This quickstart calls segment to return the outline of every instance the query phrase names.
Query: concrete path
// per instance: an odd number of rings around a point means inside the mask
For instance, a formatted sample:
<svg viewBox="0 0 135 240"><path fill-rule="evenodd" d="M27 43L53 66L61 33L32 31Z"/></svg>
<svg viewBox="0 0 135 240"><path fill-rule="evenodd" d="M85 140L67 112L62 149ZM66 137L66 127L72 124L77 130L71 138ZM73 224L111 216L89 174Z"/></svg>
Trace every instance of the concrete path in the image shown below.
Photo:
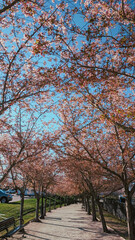
<svg viewBox="0 0 135 240"><path fill-rule="evenodd" d="M81 208L81 204L74 204L72 205L71 205L54 210L53 209L51 213L47 213L46 219L42 220L42 222L40 223L32 222L28 224L25 228L26 233L23 235L19 233L18 233L14 235L9 239L19 240L23 240L21 239L28 240L82 240L120 240L124 239L122 238L118 235L112 231L112 233L111 234L103 233L102 230L101 222L92 222L91 217Z"/></svg>

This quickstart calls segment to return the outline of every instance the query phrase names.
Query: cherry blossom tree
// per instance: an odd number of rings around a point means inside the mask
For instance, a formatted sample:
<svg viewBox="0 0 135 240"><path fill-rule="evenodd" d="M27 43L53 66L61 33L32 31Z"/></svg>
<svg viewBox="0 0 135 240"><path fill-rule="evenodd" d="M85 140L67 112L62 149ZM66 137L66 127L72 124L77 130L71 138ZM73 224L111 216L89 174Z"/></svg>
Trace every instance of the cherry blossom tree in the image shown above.
<svg viewBox="0 0 135 240"><path fill-rule="evenodd" d="M134 184L131 188L131 183L134 183L135 178L134 171L134 134L130 132L126 132L122 128L118 129L116 125L110 124L110 120L105 122L97 111L85 103L79 102L77 96L73 96L71 101L66 103L66 99L62 100L61 108L60 106L59 110L62 124L60 125L62 135L61 136L59 145L58 149L61 153L61 157L67 155L69 160L73 158L79 161L83 158L84 160L89 162L90 166L96 167L96 163L102 170L102 174L103 178L107 180L103 183L104 189L101 189L101 192L108 191L112 192L122 187L124 188L126 199L127 223L128 224L130 239L133 233L134 225L133 219L131 199L134 192L135 192L135 188ZM92 171L94 172L94 167ZM98 179L100 175L96 178Z"/></svg>
<svg viewBox="0 0 135 240"><path fill-rule="evenodd" d="M42 151L45 140L41 141L41 137L33 140L24 145L21 134L21 139L16 148L14 147L16 136L12 142L8 135L3 134L6 126L11 132L11 127L8 123L8 119L16 110L16 105L18 104L29 111L33 108L37 109L37 104L44 104L54 96L62 94L61 98L63 102L58 109L62 117L61 131L56 130L56 135L59 139L57 149L52 142L51 147L63 157L66 153L71 157L77 155L76 161L83 156L84 160L90 163L95 163L101 168L107 180L109 189L110 178L117 179L120 185L124 187L126 198L127 218L129 237L130 240L134 239L131 198L135 190L135 185L130 188L135 179L134 166L134 134L135 130L134 115L134 37L134 8L132 1L126 0L117 1L113 0L99 1L95 0L67 1L46 1L42 0L38 1L15 1L17 0L7 1L3 0L0 6L0 14L1 38L0 44L1 56L0 67L1 71L0 90L0 126L2 130L1 146L2 158L1 163L2 181L9 172L4 168L8 166L9 171L11 170L17 160L21 161L26 158L36 155ZM29 155L27 155L28 151L26 145L29 147ZM34 149L38 144L38 150ZM6 166L4 162L6 158ZM65 102L69 100L68 104ZM13 146L15 150L13 153Z"/></svg>
<svg viewBox="0 0 135 240"><path fill-rule="evenodd" d="M11 173L10 184L12 184L17 191L19 191L21 199L20 210L20 212L19 223L20 226L21 228L24 222L23 218L24 208L24 200L25 192L27 188L29 185L29 178L28 180L27 176L23 170L24 166L25 168L26 166L27 165L23 164L22 165L17 167L16 165L13 169L12 167ZM22 231L24 231L23 227L21 230Z"/></svg>
<svg viewBox="0 0 135 240"><path fill-rule="evenodd" d="M13 6L18 5L16 4L22 1L20 0L15 0L11 2L7 3L8 2L3 0L3 2L1 4L0 14L2 14L2 13L7 11L13 7Z"/></svg>
<svg viewBox="0 0 135 240"><path fill-rule="evenodd" d="M16 114L13 119L11 117L10 120L10 124L7 122L3 122L3 127L4 131L3 131L1 139L0 152L1 156L0 171L0 182L3 182L5 178L9 175L13 167L22 163L34 157L43 152L47 149L49 149L49 145L54 139L54 138L50 133L45 130L43 131L42 127L43 127L42 123L38 124L39 117L43 114L37 114L37 112L36 111L36 116L32 111L31 116L25 109L25 111L19 108L17 113Z"/></svg>
<svg viewBox="0 0 135 240"><path fill-rule="evenodd" d="M76 195L81 194L85 197L86 201L86 209L90 215L90 211L89 200L91 195L92 197L92 211L93 221L96 221L96 214L94 201L96 202L99 208L99 213L101 217L102 224L104 232L108 232L102 209L101 204L99 200L99 194L105 191L105 182L107 181L103 181L104 175L101 170L96 163L89 163L89 162L83 155L81 151L80 150L81 154L80 156L79 151L80 146L74 142L72 142L72 146L66 148L66 145L64 148L59 154L58 160L60 163L61 168L67 177L68 186L67 184L65 184L66 188L66 192L68 195L75 190ZM108 185L108 190L110 190L109 187L109 182ZM64 153L61 152L64 151Z"/></svg>
<svg viewBox="0 0 135 240"><path fill-rule="evenodd" d="M51 46L53 43L50 38L51 25L55 28L55 23L61 26L60 19L61 13L63 6L60 2L57 6L51 1L40 0L39 2L28 0L30 1L17 0L19 1L7 1L3 0L0 6L0 29L1 36L0 43L1 56L0 67L1 72L0 91L0 115L4 115L4 112L16 105L19 101L23 108L25 105L30 107L30 101L45 102L47 99L48 90L53 92L54 88L51 88L54 78L52 65L48 63L48 59L53 53L53 49ZM43 55L33 54L33 47L39 43L39 45L35 51L38 53L38 51ZM43 53L39 51L39 47L45 45ZM56 18L58 15L59 23ZM43 41L41 45L40 40Z"/></svg>
<svg viewBox="0 0 135 240"><path fill-rule="evenodd" d="M67 8L65 3L65 11L63 14L63 21L61 27L61 31L54 27L51 32L52 36L55 40L54 45L54 53L60 58L59 63L53 70L56 77L54 80L54 86L58 87L58 91L64 91L71 92L75 91L82 94L93 107L99 110L103 117L118 127L121 128L127 132L135 132L134 119L134 108L133 104L134 94L134 49L134 10L131 1L91 1L80 1L71 8L70 4ZM35 43L33 50L35 54L42 52L46 44L42 45L44 37L41 38L38 43ZM56 83L59 78L60 84ZM117 102L121 103L118 108ZM58 49L62 53L58 54ZM59 49L57 46L59 41Z"/></svg>
<svg viewBox="0 0 135 240"><path fill-rule="evenodd" d="M57 172L57 168L56 164L53 160L50 154L47 153L48 150L47 150L38 155L38 156L28 163L27 164L27 168L25 167L27 177L31 186L34 191L35 196L37 201L35 222L36 221L40 221L39 218L39 205L42 194L45 194L45 199L46 197L46 192L49 191L50 187L55 184L55 176ZM41 218L44 218L45 214L45 210L42 201L41 212ZM32 169L32 171L29 170Z"/></svg>

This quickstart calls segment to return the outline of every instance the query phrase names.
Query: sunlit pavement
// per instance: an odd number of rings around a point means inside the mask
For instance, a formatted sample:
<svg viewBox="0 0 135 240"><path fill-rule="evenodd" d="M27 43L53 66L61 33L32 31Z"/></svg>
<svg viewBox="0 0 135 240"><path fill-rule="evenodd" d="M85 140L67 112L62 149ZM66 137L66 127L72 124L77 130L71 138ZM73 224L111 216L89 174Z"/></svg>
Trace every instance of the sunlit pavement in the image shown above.
<svg viewBox="0 0 135 240"><path fill-rule="evenodd" d="M14 194L12 194L13 198L13 200L9 202L13 202L20 201L21 200L20 195ZM32 197L26 196L25 195L25 199L28 199Z"/></svg>
<svg viewBox="0 0 135 240"><path fill-rule="evenodd" d="M91 216L87 215L85 211L81 208L81 204L74 204L76 205L72 205L56 209L49 213L47 213L46 219L42 220L40 223L34 222L29 223L25 228L25 233L23 234L18 233L8 239L16 240L18 239L22 240L23 239L28 240L26 239L33 240L99 240L97 239L104 240L121 240L123 239L112 230L111 229L111 234L103 233L102 229L101 222L93 222L91 218Z"/></svg>

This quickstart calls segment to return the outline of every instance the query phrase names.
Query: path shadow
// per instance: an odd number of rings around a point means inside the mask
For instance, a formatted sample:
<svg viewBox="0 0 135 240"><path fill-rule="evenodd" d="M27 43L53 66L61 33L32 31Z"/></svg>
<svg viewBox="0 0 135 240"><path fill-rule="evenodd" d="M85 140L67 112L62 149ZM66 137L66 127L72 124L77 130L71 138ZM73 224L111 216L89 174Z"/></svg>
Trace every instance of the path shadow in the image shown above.
<svg viewBox="0 0 135 240"><path fill-rule="evenodd" d="M75 223L84 224L89 222L85 222L80 220L81 221L67 221L71 223Z"/></svg>
<svg viewBox="0 0 135 240"><path fill-rule="evenodd" d="M20 205L20 202L10 202L7 204L9 204L12 205L10 204L15 205Z"/></svg>
<svg viewBox="0 0 135 240"><path fill-rule="evenodd" d="M70 218L68 219L75 220L85 220L87 218L85 217L78 217L76 218Z"/></svg>
<svg viewBox="0 0 135 240"><path fill-rule="evenodd" d="M27 234L29 233L25 234L24 237L25 239L25 235L28 236L34 237L35 239L36 236L31 234ZM42 237L37 236L38 238L38 239L49 240L50 240L50 239ZM31 240L32 240L32 239L31 238Z"/></svg>
<svg viewBox="0 0 135 240"><path fill-rule="evenodd" d="M62 218L49 217L44 218L47 220L62 220Z"/></svg>
<svg viewBox="0 0 135 240"><path fill-rule="evenodd" d="M62 236L59 236L55 234L56 235L52 234L51 234L43 232L39 231L41 232L38 231L30 230L28 231L31 232L33 232L33 234L32 233L31 234L27 232L23 235L28 236L26 235L36 237L34 234L34 233L38 233L36 234L40 233L39 234L47 235L51 237L55 237L59 238ZM47 238L36 236L41 239L49 240L51 239ZM64 239L69 239L69 237L61 237ZM71 240L71 239L70 238L70 240Z"/></svg>
<svg viewBox="0 0 135 240"><path fill-rule="evenodd" d="M52 223L42 222L42 224L55 226L67 228L74 229L78 229L84 231L96 233L98 232L91 230L88 228L82 228L84 227L80 228L82 227L77 227L65 225L57 224Z"/></svg>

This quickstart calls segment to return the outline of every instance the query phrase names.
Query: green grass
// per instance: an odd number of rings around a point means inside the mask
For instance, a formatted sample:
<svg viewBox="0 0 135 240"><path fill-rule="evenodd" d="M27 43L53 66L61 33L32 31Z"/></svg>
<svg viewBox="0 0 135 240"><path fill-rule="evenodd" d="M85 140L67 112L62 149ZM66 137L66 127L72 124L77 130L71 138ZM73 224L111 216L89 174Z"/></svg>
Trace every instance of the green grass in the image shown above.
<svg viewBox="0 0 135 240"><path fill-rule="evenodd" d="M0 221L1 221L5 219L10 217L14 217L16 221L16 225L19 225L20 207L20 201L16 201L18 202L8 203L1 203L0 206ZM32 199L28 199L24 200L24 213L26 213L23 217L24 223L24 224L34 219L35 218L36 206L36 199L34 198L30 198ZM57 201L56 206L56 208L60 207L59 202L60 201ZM55 208L52 200L51 209ZM35 211L28 213L27 213L31 208ZM0 236L1 236L6 233L5 231L1 233L0 232ZM49 205L49 202L47 200L47 206ZM47 208L46 211L48 211L48 206ZM41 205L41 200L40 202L40 207ZM40 213L39 211L39 215L40 217ZM40 212L40 209L39 210Z"/></svg>
<svg viewBox="0 0 135 240"><path fill-rule="evenodd" d="M12 216L15 216L13 217L18 218L20 207L20 202L16 202L12 203L7 203L9 204L5 203L1 203L0 206L0 221L1 221L6 218L8 218Z"/></svg>

